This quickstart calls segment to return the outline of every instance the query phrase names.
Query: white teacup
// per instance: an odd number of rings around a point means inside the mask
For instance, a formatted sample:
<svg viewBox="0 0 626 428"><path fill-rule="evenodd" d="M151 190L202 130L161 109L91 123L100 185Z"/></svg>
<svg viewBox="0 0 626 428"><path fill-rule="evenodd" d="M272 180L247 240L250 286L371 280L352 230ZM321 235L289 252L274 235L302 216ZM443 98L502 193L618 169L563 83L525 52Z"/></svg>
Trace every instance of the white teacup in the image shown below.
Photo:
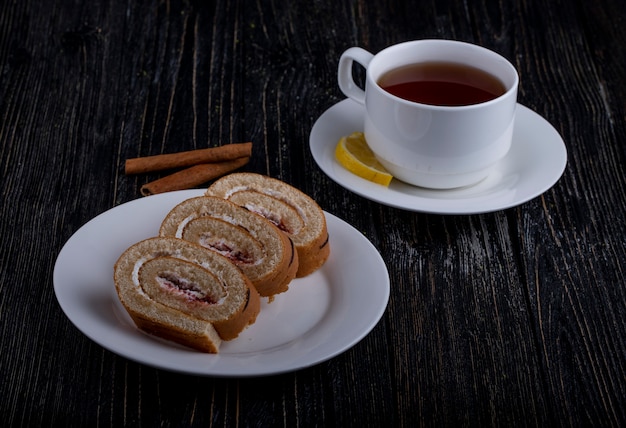
<svg viewBox="0 0 626 428"><path fill-rule="evenodd" d="M364 131L368 144L379 160L395 178L410 184L427 188L444 189L473 185L486 178L496 163L505 156L511 145L514 123L519 78L516 70L511 63L497 53L469 43L446 40L420 40L393 45L374 55L361 48L355 47L346 50L340 58L338 69L338 85L345 95L365 106ZM392 94L381 87L379 81L391 71L419 63L451 63L482 70L501 83L501 92L492 99L467 105L438 105L430 103L411 101ZM352 71L354 61L366 68L365 91L354 82Z"/></svg>

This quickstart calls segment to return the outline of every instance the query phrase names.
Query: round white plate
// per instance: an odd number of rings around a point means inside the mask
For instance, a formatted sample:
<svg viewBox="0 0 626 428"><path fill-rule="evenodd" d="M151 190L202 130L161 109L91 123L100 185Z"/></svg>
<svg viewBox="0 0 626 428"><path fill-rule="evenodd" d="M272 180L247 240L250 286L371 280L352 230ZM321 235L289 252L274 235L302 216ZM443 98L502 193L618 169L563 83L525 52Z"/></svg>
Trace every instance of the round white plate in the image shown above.
<svg viewBox="0 0 626 428"><path fill-rule="evenodd" d="M277 296L271 304L262 298L261 310L256 322L243 331L237 339L222 343L219 354L206 354L148 335L137 329L118 299L113 281L113 266L120 254L133 243L157 234L161 222L168 211L181 201L202 194L202 190L189 190L150 196L118 206L98 216L79 229L65 244L56 261L53 278L56 296L62 309L73 324L88 337L110 351L132 360L162 369L198 375L222 377L238 377L276 374L308 367L329 359L347 350L366 336L382 317L389 299L389 277L387 269L378 251L361 233L339 218L326 213L332 254L322 268L307 277L293 280L288 291Z"/></svg>
<svg viewBox="0 0 626 428"><path fill-rule="evenodd" d="M363 129L364 107L349 98L336 104L323 113L313 126L310 136L310 149L315 160L324 173L341 186L359 195L382 204L411 211L444 214L474 214L495 211L512 207L523 203L538 196L553 186L563 173L567 162L567 153L563 140L556 130L542 117L518 103L512 146L508 154L488 177L474 186L449 190L434 190L412 186L395 179L386 187L370 182L349 172L336 161L334 154L336 144L341 137Z"/></svg>

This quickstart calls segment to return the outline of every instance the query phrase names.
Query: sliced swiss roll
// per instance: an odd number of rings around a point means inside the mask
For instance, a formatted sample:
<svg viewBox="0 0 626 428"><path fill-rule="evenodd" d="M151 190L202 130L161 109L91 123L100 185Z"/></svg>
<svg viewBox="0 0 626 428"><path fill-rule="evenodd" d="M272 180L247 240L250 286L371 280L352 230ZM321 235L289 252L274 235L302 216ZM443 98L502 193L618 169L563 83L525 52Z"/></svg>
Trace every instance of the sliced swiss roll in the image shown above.
<svg viewBox="0 0 626 428"><path fill-rule="evenodd" d="M299 262L297 277L302 277L310 274L322 266L329 256L330 252L329 239L325 216L322 210L314 200L303 192L288 184L279 180L255 173L233 173L217 180L206 190L206 195L215 196L229 200L248 209L264 217L276 225L292 239L298 252Z"/></svg>
<svg viewBox="0 0 626 428"><path fill-rule="evenodd" d="M138 328L148 333L209 353L217 353L222 340L235 339L245 327L255 322L260 309L260 296L245 275L225 257L182 239L156 237L141 241L128 248L118 259L114 268L114 279L117 293L121 302Z"/></svg>
<svg viewBox="0 0 626 428"><path fill-rule="evenodd" d="M270 297L287 290L290 282L295 278L299 262L293 242L272 223L236 204L221 198L204 196L184 200L172 209L163 220L159 232L159 236L180 238L200 245L224 256L241 269L249 279L261 296Z"/></svg>

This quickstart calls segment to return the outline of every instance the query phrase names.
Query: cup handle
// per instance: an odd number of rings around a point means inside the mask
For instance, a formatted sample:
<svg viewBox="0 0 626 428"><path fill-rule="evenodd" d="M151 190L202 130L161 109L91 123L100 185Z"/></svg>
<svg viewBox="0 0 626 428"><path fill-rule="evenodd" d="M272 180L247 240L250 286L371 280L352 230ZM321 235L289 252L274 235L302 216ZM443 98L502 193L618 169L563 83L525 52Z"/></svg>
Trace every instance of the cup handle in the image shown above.
<svg viewBox="0 0 626 428"><path fill-rule="evenodd" d="M374 55L364 49L357 47L353 47L346 50L340 57L338 68L338 84L341 91L348 97L361 104L365 104L365 91L358 86L354 81L352 73L352 66L355 61L367 69L368 66Z"/></svg>

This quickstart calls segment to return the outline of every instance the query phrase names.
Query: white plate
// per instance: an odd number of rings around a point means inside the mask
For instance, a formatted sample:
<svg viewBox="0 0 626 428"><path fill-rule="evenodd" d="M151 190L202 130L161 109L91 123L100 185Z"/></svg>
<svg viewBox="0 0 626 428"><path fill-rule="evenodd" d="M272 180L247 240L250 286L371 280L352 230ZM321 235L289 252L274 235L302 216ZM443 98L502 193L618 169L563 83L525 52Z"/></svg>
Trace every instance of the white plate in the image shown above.
<svg viewBox="0 0 626 428"><path fill-rule="evenodd" d="M118 206L98 216L79 229L65 244L56 261L53 278L56 296L62 309L73 324L88 337L110 351L129 359L162 369L192 374L222 377L235 377L266 375L296 370L325 361L347 350L366 336L382 317L389 298L389 278L387 269L378 251L359 231L333 215L326 213L332 254L322 268L307 277L293 280L287 292L277 296L271 304L262 298L261 311L256 322L250 326L235 340L223 343L217 355L202 353L147 335L137 329L118 299L113 282L113 266L120 254L133 243L157 234L161 221L169 210L182 200L203 194L201 190L189 190L150 196Z"/></svg>
<svg viewBox="0 0 626 428"><path fill-rule="evenodd" d="M518 104L512 146L508 154L488 177L474 186L450 190L433 190L412 186L395 179L386 187L365 180L349 172L335 160L334 152L336 144L341 137L363 129L364 107L349 98L336 104L323 113L313 126L310 136L310 148L315 160L324 173L343 187L359 195L382 204L412 211L445 214L474 214L495 211L512 207L523 203L538 196L553 186L563 173L567 160L567 152L563 141L559 134L546 120L526 107Z"/></svg>

